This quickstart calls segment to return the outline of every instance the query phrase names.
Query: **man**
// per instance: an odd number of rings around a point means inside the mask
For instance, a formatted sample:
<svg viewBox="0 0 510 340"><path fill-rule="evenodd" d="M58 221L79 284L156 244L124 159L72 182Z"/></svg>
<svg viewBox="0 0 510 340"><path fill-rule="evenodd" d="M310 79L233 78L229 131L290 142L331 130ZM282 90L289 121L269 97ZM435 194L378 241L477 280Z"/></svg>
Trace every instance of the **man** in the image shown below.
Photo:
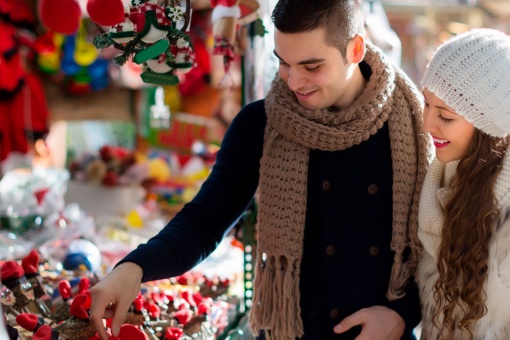
<svg viewBox="0 0 510 340"><path fill-rule="evenodd" d="M413 339L412 330L420 320L418 292L412 278L420 250L416 224L417 199L426 168L427 140L421 136L421 105L415 88L407 78L384 58L380 50L364 42L360 3L356 0L280 0L272 13L275 26L275 54L280 60L279 72L266 99L249 104L235 118L224 139L212 173L195 198L155 237L131 253L103 280L91 290L93 301L90 317L99 328L108 303L114 312L113 333L117 332L131 303L140 289L140 282L178 275L190 269L213 251L228 229L244 210L259 186L257 258L253 306L250 312L250 324L255 334L272 339L392 339Z"/></svg>

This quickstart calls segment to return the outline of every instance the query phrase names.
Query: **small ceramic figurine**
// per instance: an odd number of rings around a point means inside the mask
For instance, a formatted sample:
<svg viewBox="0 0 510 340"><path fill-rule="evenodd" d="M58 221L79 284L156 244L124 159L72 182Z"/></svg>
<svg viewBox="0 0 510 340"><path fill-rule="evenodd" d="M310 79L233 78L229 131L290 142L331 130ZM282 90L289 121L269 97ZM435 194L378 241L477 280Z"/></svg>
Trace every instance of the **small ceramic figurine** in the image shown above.
<svg viewBox="0 0 510 340"><path fill-rule="evenodd" d="M90 308L90 297L84 294L80 294L73 298L70 308L70 312L72 316L68 319L54 328L55 331L59 333L60 340L87 340L95 335L96 331L93 325L90 321L88 311Z"/></svg>
<svg viewBox="0 0 510 340"><path fill-rule="evenodd" d="M1 268L1 281L5 287L12 291L16 300L12 307L15 310L21 313L28 312L27 305L34 300L34 291L29 282L23 282L26 281L23 268L15 260L11 260L4 263Z"/></svg>
<svg viewBox="0 0 510 340"><path fill-rule="evenodd" d="M34 291L34 300L36 308L37 308L43 317L50 318L51 312L47 305L40 299L47 294L42 284L39 272L39 256L36 250L32 250L27 256L22 259L22 267L24 270L26 278L31 285Z"/></svg>
<svg viewBox="0 0 510 340"><path fill-rule="evenodd" d="M71 317L70 308L72 301L72 292L70 284L67 280L61 280L58 286L59 292L62 299L61 303L56 304L53 310L52 319L57 322L63 321Z"/></svg>

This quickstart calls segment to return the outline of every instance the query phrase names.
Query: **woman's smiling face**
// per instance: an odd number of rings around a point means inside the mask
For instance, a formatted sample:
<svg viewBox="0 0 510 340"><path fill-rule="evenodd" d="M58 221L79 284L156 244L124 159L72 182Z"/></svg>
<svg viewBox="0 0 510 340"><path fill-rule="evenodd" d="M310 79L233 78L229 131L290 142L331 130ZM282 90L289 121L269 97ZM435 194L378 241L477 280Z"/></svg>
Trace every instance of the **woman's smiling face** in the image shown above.
<svg viewBox="0 0 510 340"><path fill-rule="evenodd" d="M464 157L474 133L475 127L462 116L456 113L454 109L445 104L446 103L426 88L423 92L425 99L423 114L424 123L423 130L431 135L436 149L436 158L443 163L447 163L452 161L459 160Z"/></svg>

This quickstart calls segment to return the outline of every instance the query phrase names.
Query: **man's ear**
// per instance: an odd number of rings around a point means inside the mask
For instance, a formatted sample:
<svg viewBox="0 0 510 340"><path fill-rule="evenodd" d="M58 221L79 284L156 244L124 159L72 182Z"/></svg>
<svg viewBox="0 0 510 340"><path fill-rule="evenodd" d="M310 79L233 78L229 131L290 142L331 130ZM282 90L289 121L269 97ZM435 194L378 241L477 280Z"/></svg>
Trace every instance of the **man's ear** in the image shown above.
<svg viewBox="0 0 510 340"><path fill-rule="evenodd" d="M346 54L347 60L348 62L357 64L361 62L363 60L365 52L365 42L364 37L358 34L349 42L349 44L347 50L347 56Z"/></svg>

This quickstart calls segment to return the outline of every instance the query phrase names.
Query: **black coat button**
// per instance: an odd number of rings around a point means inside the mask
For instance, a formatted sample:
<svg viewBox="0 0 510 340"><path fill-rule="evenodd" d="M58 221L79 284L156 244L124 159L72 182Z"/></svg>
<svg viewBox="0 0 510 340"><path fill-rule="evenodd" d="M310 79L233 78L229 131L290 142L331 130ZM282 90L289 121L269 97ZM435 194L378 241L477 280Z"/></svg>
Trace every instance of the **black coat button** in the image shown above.
<svg viewBox="0 0 510 340"><path fill-rule="evenodd" d="M331 309L330 314L331 319L338 319L340 315L340 313L339 309L335 308L333 309Z"/></svg>
<svg viewBox="0 0 510 340"><path fill-rule="evenodd" d="M328 180L324 180L322 183L322 189L325 191L329 191L331 188L331 182Z"/></svg>
<svg viewBox="0 0 510 340"><path fill-rule="evenodd" d="M334 255L336 253L336 249L335 246L331 245L328 245L326 248L326 254L330 256Z"/></svg>
<svg viewBox="0 0 510 340"><path fill-rule="evenodd" d="M371 246L369 252L370 250L370 255L375 256L377 256L379 253L379 247L377 246Z"/></svg>
<svg viewBox="0 0 510 340"><path fill-rule="evenodd" d="M374 195L378 193L378 186L374 184L370 184L368 187L368 190L369 194Z"/></svg>

